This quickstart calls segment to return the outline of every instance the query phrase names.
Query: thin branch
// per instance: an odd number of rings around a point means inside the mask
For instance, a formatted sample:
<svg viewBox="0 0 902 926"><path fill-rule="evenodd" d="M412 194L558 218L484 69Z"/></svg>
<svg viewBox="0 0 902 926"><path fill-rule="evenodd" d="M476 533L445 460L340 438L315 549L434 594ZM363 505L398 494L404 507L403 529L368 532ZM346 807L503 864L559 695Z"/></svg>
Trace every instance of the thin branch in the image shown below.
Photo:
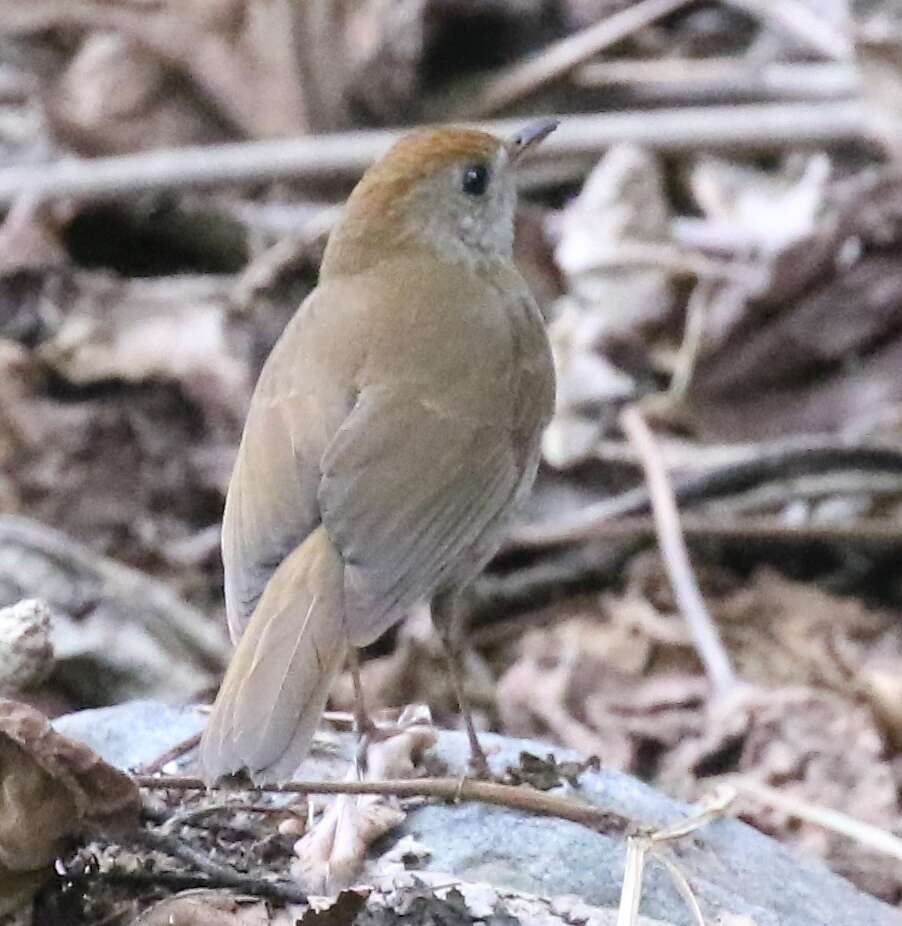
<svg viewBox="0 0 902 926"><path fill-rule="evenodd" d="M620 42L634 33L686 5L689 0L642 0L548 46L537 55L503 70L491 79L475 104L462 114L463 118L486 117L530 95L540 88L562 77L600 52Z"/></svg>
<svg viewBox="0 0 902 926"><path fill-rule="evenodd" d="M860 91L860 79L856 69L850 64L777 62L762 65L733 57L711 58L625 59L593 62L583 66L572 75L576 84L591 89L616 89L618 101L628 105L697 105L708 103L820 100L848 99Z"/></svg>
<svg viewBox="0 0 902 926"><path fill-rule="evenodd" d="M133 842L147 849L160 852L187 863L208 877L211 885L236 888L246 893L286 903L306 903L307 897L295 884L288 882L278 882L243 873L215 862L206 854L195 849L175 836L168 834L162 834L147 830L139 830L130 835Z"/></svg>
<svg viewBox="0 0 902 926"><path fill-rule="evenodd" d="M853 52L853 44L851 39L833 26L828 20L796 0L726 0L729 4L757 18L770 23L780 31L788 34L803 45L828 58L844 61L851 59Z"/></svg>
<svg viewBox="0 0 902 926"><path fill-rule="evenodd" d="M678 606L690 629L695 645L715 692L723 693L737 684L737 677L715 626L708 612L692 571L684 538L680 529L679 516L673 491L653 436L637 407L631 405L623 411L620 417L621 427L641 457L651 499L661 553L668 572Z"/></svg>
<svg viewBox="0 0 902 926"><path fill-rule="evenodd" d="M745 776L731 776L728 780L739 792L806 822L816 825L845 836L872 850L902 861L902 839L885 830L852 817L840 811L814 804L783 792Z"/></svg>
<svg viewBox="0 0 902 926"><path fill-rule="evenodd" d="M193 749L199 744L202 734L198 732L176 744L172 747L151 761L135 768L135 773L146 775L154 774L160 771L170 762L174 761Z"/></svg>
<svg viewBox="0 0 902 926"><path fill-rule="evenodd" d="M197 827L200 821L220 813L234 814L239 812L269 816L279 816L298 817L303 816L290 806L280 806L261 804L253 804L238 802L224 802L188 810L174 814L161 821L161 833L170 834L182 827Z"/></svg>
<svg viewBox="0 0 902 926"><path fill-rule="evenodd" d="M706 322L714 298L715 288L711 280L701 279L694 287L687 304L685 328L668 391L668 398L677 403L683 402L687 397L699 354L703 343Z"/></svg>
<svg viewBox="0 0 902 926"><path fill-rule="evenodd" d="M70 158L39 165L23 164L0 169L0 208L27 194L43 199L72 196L98 198L223 185L291 180L312 185L326 180L352 182L402 134L404 130L370 130L292 139L170 149L90 160ZM566 116L560 128L534 153L532 164L554 163L567 158L580 158L586 171L612 144L630 142L670 153L696 149L766 151L787 147L820 146L860 141L867 137L863 106L856 102L683 108L668 110ZM505 120L482 124L485 129L505 136L522 127L522 120Z"/></svg>
<svg viewBox="0 0 902 926"><path fill-rule="evenodd" d="M902 545L902 523L889 518L864 519L858 522L821 522L805 524L788 523L779 516L742 517L727 521L722 518L685 514L680 516L684 536L693 539L737 540L765 540L790 543L832 542L876 544L888 546ZM597 522L573 529L563 522L551 521L528 524L514 530L508 540L506 549L546 548L593 540L621 540L655 537L655 523L651 517L643 516Z"/></svg>
<svg viewBox="0 0 902 926"><path fill-rule="evenodd" d="M290 781L283 784L262 784L236 788L230 785L213 789L305 794L372 794L402 798L419 797L432 797L450 801L475 801L541 815L560 817L596 830L610 832L625 832L633 826L628 819L616 813L603 810L586 803L525 787L455 778L410 779L362 781ZM151 789L206 790L207 786L201 779L183 776L132 776L138 787Z"/></svg>
<svg viewBox="0 0 902 926"><path fill-rule="evenodd" d="M902 474L902 452L888 446L854 445L831 436L813 434L787 440L751 445L740 449L741 456L729 458L721 465L710 467L681 481L675 489L679 506L690 506L735 494L774 480L784 480L802 475L826 473L839 470L894 474ZM599 536L608 536L606 525L615 519L648 513L651 499L648 488L643 485L590 505L551 523L525 525L514 529L509 536L508 545L520 547L562 545ZM893 539L895 535L878 531L878 535Z"/></svg>

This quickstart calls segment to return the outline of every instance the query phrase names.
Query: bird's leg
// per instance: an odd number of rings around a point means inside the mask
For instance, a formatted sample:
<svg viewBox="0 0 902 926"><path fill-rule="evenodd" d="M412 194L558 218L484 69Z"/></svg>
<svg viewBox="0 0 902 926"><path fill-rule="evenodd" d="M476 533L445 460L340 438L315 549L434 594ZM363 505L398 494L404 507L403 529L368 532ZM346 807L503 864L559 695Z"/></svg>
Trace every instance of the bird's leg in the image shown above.
<svg viewBox="0 0 902 926"><path fill-rule="evenodd" d="M354 727L358 737L355 755L355 763L359 778L363 779L365 775L367 766L367 751L372 734L377 730L366 708L365 699L360 676L360 663L356 648L348 645L348 664L352 678L354 693Z"/></svg>
<svg viewBox="0 0 902 926"><path fill-rule="evenodd" d="M455 595L448 593L441 593L433 598L431 605L432 621L443 643L452 683L464 721L470 747L470 765L479 779L488 779L492 777L486 756L479 741L473 722L469 702L464 689L462 666L462 650L463 618Z"/></svg>

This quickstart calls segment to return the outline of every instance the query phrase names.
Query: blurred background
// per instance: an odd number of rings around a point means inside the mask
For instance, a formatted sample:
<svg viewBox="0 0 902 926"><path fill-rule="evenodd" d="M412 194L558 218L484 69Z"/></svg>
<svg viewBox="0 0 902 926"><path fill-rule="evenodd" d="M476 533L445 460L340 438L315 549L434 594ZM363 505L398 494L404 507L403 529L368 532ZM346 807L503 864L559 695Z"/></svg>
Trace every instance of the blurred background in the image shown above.
<svg viewBox="0 0 902 926"><path fill-rule="evenodd" d="M558 405L533 498L468 602L473 624L466 682L484 728L561 742L691 799L729 773L902 834L902 14L894 0L639 0L29 0L0 1L0 606L0 684L51 715L143 697L179 703L210 700L229 655L222 602L218 522L251 388L274 340L311 287L335 210L365 167L408 125L560 114L564 123L524 171L516 256L547 317L559 375ZM426 614L415 614L365 653L364 684L371 703L388 708L425 700L439 724L457 725L455 703ZM881 898L902 904L899 862L753 799L743 814L758 827L816 856ZM698 649L659 549L643 468L650 460L664 467L679 503L692 572L724 648ZM648 424L651 435L622 427L626 407ZM343 676L331 707L348 708L352 686Z"/></svg>

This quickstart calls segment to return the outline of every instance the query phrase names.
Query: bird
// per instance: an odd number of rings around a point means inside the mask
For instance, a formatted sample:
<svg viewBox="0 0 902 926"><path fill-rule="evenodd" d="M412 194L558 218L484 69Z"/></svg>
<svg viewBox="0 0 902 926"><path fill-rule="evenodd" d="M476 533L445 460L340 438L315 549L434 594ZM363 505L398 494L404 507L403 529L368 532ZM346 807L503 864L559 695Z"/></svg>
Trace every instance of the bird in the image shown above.
<svg viewBox="0 0 902 926"><path fill-rule="evenodd" d="M460 667L465 631L461 594L495 554L511 517L533 483L540 457L541 435L554 410L554 363L540 309L513 261L516 168L522 157L556 128L557 122L545 119L505 139L470 127L421 128L400 138L361 178L346 202L325 246L318 281L276 342L254 388L225 502L222 537L226 615L235 648L203 733L199 756L202 775L209 783L244 769L255 782L289 780L309 751L333 681L348 658L357 684L357 727L371 726L359 690L356 655L420 603L430 603L434 626L443 641L477 773L488 770L464 694Z"/></svg>

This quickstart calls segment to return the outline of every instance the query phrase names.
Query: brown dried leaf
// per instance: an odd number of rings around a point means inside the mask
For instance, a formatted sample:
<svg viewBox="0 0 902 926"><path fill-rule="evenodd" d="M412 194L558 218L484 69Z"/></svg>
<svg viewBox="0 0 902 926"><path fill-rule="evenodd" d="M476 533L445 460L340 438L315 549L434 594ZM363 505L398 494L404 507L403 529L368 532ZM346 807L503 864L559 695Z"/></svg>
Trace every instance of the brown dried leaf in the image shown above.
<svg viewBox="0 0 902 926"><path fill-rule="evenodd" d="M0 698L0 915L13 911L27 902L43 881L44 869L59 851L62 840L85 826L109 828L119 828L137 823L138 791L131 779L105 763L88 748L56 733L41 713L22 703Z"/></svg>
<svg viewBox="0 0 902 926"><path fill-rule="evenodd" d="M366 904L369 894L369 890L361 890L342 890L335 899L330 898L326 903L313 901L310 909L296 919L294 926L344 926L353 922Z"/></svg>
<svg viewBox="0 0 902 926"><path fill-rule="evenodd" d="M707 786L705 776L738 771L770 785L778 786L784 794L839 811L876 826L896 828L902 824L902 812L893 767L886 757L886 745L868 708L833 693L799 686L772 689L742 688L729 700L710 702L703 736L685 740L663 760L660 781L690 798L699 798ZM861 869L860 847L825 829L807 823L797 824L785 810L762 806L747 814L758 827L799 847L804 852L827 858L833 868L879 896L892 897L901 885L897 862L885 856L870 855L867 869Z"/></svg>
<svg viewBox="0 0 902 926"><path fill-rule="evenodd" d="M147 4L130 0L120 0L102 5L82 0L38 0L25 11L20 3L0 1L0 21L5 32L29 32L65 27L113 32L129 41L124 59L119 49L106 65L114 67L127 84L129 102L152 100L143 136L134 126L127 135L143 146L156 139L148 131L155 126L184 120L186 114L170 103L159 104L160 90L180 73L185 74L230 123L249 138L303 134L307 127L301 72L295 48L294 5L291 0L257 3L250 0L196 0ZM145 54L131 55L131 42L138 43L170 67L168 76ZM178 132L196 131L202 117L192 114ZM89 131L96 107L86 98L82 107Z"/></svg>
<svg viewBox="0 0 902 926"><path fill-rule="evenodd" d="M65 266L68 262L68 255L60 239L58 217L50 206L28 197L19 197L9 210L0 226L0 275L7 275L23 271L44 271Z"/></svg>
<svg viewBox="0 0 902 926"><path fill-rule="evenodd" d="M556 415L544 437L543 449L546 459L557 468L573 464L588 457L595 442L610 426L598 409L635 392L635 380L614 366L602 351L607 340L631 335L666 318L672 309L674 293L670 271L650 265L637 266L623 255L636 246L659 245L669 239L669 210L661 172L654 155L634 146L624 145L613 148L591 173L581 192L560 215L555 259L567 283L568 294L554 305L549 332L558 372Z"/></svg>
<svg viewBox="0 0 902 926"><path fill-rule="evenodd" d="M30 926L31 919L28 911L24 909L50 875L50 869L43 869L35 871L11 871L0 863L0 917L6 917L19 911L20 915L26 918L21 921L11 920L9 926ZM3 923L9 922L4 918Z"/></svg>
<svg viewBox="0 0 902 926"><path fill-rule="evenodd" d="M271 910L267 903L251 898L235 896L232 892L217 890L193 890L186 891L158 902L133 921L133 926L293 926L298 920L287 910Z"/></svg>
<svg viewBox="0 0 902 926"><path fill-rule="evenodd" d="M233 349L228 337L225 297L222 281L194 277L179 277L118 283L98 279L95 285L90 285L71 308L58 332L38 348L38 356L61 376L78 386L120 379L125 382L170 381L178 383L190 397L207 410L211 418L239 419L244 411L249 392L249 370Z"/></svg>
<svg viewBox="0 0 902 926"><path fill-rule="evenodd" d="M34 814L45 814L56 821L59 834L73 832L83 823L110 826L128 825L134 821L140 802L137 788L131 778L108 764L87 747L55 732L47 718L38 711L22 703L8 699L0 699L0 744L6 751L9 761L0 765L4 778L4 789L7 794L18 793L21 800L6 800L5 809L10 818L28 819ZM46 811L45 802L53 802L59 813ZM5 823L6 840L16 838ZM15 865L15 859L4 857L6 864ZM40 827L26 827L36 836ZM7 841L0 839L0 846L9 845ZM42 795L39 802L35 797L39 791Z"/></svg>
<svg viewBox="0 0 902 926"><path fill-rule="evenodd" d="M714 603L714 609L728 646L742 675L760 684L781 685L817 685L831 688L846 697L865 656L892 626L892 616L868 608L858 599L833 595L811 584L792 581L770 569L760 569L746 586Z"/></svg>
<svg viewBox="0 0 902 926"><path fill-rule="evenodd" d="M209 144L229 140L230 132L208 107L204 107L189 82L179 78L171 66L141 44L119 35L104 32L88 36L63 73L43 94L48 121L55 134L73 149L85 155L122 154L154 147L172 147Z"/></svg>

